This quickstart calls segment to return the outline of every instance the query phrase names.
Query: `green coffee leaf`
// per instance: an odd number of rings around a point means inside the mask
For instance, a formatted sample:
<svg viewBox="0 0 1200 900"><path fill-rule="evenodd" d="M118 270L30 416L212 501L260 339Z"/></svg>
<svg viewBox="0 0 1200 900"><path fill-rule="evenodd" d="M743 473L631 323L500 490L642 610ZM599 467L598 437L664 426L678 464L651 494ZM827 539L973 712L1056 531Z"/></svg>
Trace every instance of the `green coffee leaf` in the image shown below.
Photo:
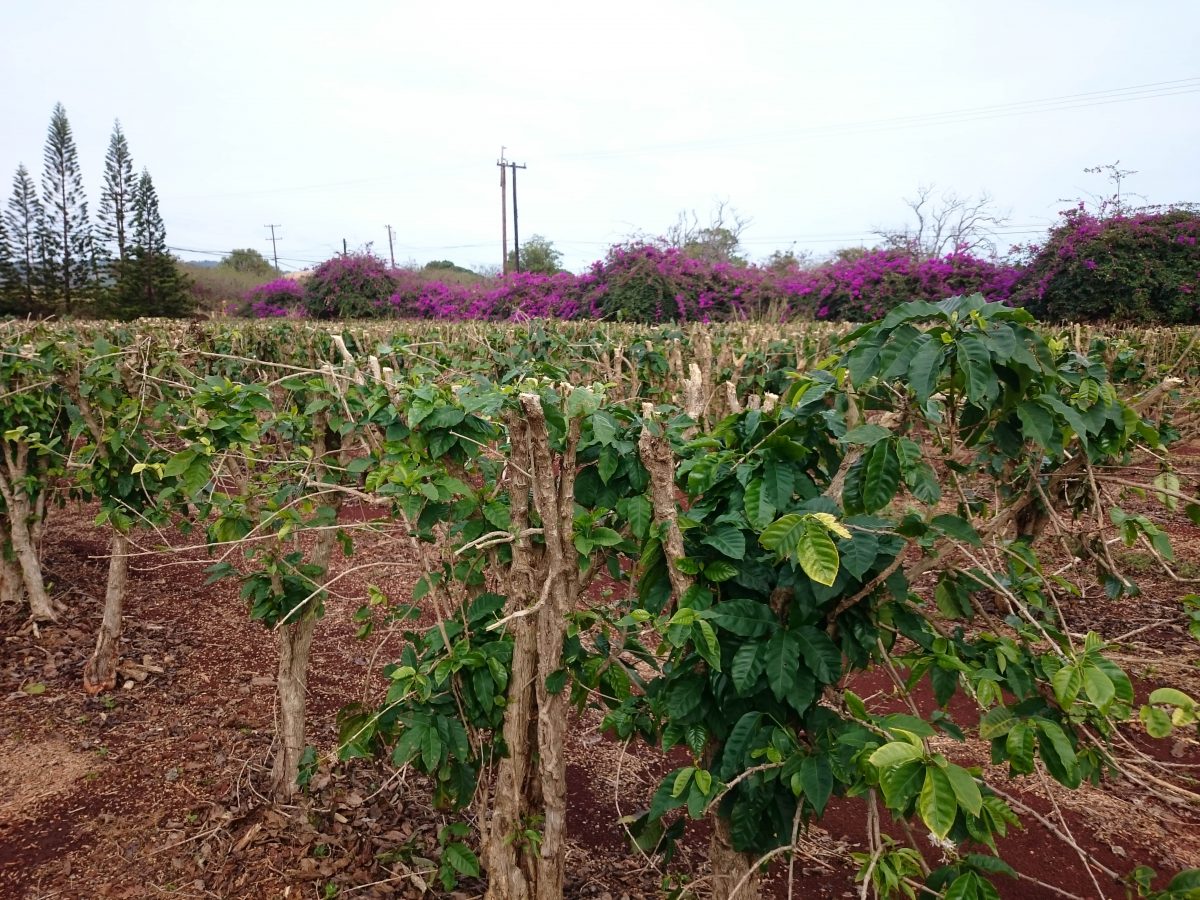
<svg viewBox="0 0 1200 900"><path fill-rule="evenodd" d="M932 833L937 837L944 840L953 826L957 814L958 804L953 786L945 771L935 765L926 768L925 781L918 800L918 814Z"/></svg>

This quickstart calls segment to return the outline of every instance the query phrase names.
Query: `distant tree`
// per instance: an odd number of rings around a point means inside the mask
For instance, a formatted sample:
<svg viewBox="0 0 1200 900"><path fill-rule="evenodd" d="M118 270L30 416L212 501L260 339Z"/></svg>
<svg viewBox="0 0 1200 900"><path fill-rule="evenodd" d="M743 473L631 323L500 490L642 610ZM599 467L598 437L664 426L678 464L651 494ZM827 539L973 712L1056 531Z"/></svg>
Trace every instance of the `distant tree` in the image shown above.
<svg viewBox="0 0 1200 900"><path fill-rule="evenodd" d="M794 246L786 250L775 250L767 258L763 264L765 268L777 273L784 273L791 270L812 266L813 261L812 254L808 251L801 251L797 252Z"/></svg>
<svg viewBox="0 0 1200 900"><path fill-rule="evenodd" d="M14 301L19 298L19 287L16 275L16 271L11 252L11 243L8 236L4 217L0 215L0 315L8 314L14 307Z"/></svg>
<svg viewBox="0 0 1200 900"><path fill-rule="evenodd" d="M42 179L43 197L46 219L46 248L45 295L48 302L59 305L64 313L73 314L94 289L96 282L95 252L76 148L64 107L60 103L55 106L48 131L44 154L45 166Z"/></svg>
<svg viewBox="0 0 1200 900"><path fill-rule="evenodd" d="M561 264L562 254L554 247L552 242L540 235L535 234L520 247L520 271L525 272L547 274L553 274L563 271ZM510 271L515 271L515 251L509 251L509 265Z"/></svg>
<svg viewBox="0 0 1200 900"><path fill-rule="evenodd" d="M447 284L467 285L480 283L485 278L477 272L448 260L435 260L427 263L418 270L415 263L402 268L418 272L423 278Z"/></svg>
<svg viewBox="0 0 1200 900"><path fill-rule="evenodd" d="M667 231L666 236L651 242L661 246L678 249L687 256L713 263L730 263L741 266L748 263L741 253L741 235L750 222L725 201L719 201L710 213L708 224L702 224L695 211L684 211L679 214L676 222ZM638 236L634 242L645 242L644 236Z"/></svg>
<svg viewBox="0 0 1200 900"><path fill-rule="evenodd" d="M142 317L180 317L191 313L193 302L186 280L167 250L165 228L160 213L157 195L150 174L143 168L131 196L131 242L125 259L115 261L116 283L105 299L104 312L112 317L127 320Z"/></svg>
<svg viewBox="0 0 1200 900"><path fill-rule="evenodd" d="M474 274L470 269L460 266L449 260L433 260L425 264L423 268L428 271L437 272L448 271L469 274Z"/></svg>
<svg viewBox="0 0 1200 900"><path fill-rule="evenodd" d="M876 250L861 245L841 248L832 252L829 257L828 262L833 263L839 263L852 264L857 262L876 253Z"/></svg>
<svg viewBox="0 0 1200 900"><path fill-rule="evenodd" d="M13 282L5 312L21 315L41 312L40 294L45 266L43 258L45 237L44 213L31 177L24 165L19 165L13 180L13 191L3 215L9 257L13 267Z"/></svg>
<svg viewBox="0 0 1200 900"><path fill-rule="evenodd" d="M915 219L915 224L909 223L898 229L876 229L874 233L883 238L883 249L907 252L919 260L938 258L959 252L994 259L997 255L996 230L1009 222L1008 214L998 209L992 196L983 191L976 198L960 197L955 191L945 191L937 198L934 185L918 186L916 196L904 200Z"/></svg>
<svg viewBox="0 0 1200 900"><path fill-rule="evenodd" d="M262 275L269 276L277 273L275 269L263 256L258 250L250 248L233 250L221 260L220 266L238 272L256 275Z"/></svg>
<svg viewBox="0 0 1200 900"><path fill-rule="evenodd" d="M110 258L117 261L124 261L127 256L129 241L127 223L131 210L132 197L136 182L133 174L132 159L126 138L117 119L114 126L105 160L104 181L98 212L97 238Z"/></svg>

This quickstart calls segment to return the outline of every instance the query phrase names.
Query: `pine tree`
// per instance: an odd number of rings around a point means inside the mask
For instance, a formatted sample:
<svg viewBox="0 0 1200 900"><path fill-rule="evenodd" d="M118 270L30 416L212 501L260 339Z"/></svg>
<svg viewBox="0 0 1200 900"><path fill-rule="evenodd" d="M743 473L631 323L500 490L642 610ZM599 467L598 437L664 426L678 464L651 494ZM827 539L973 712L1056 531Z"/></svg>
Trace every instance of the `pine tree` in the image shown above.
<svg viewBox="0 0 1200 900"><path fill-rule="evenodd" d="M115 262L117 281L105 304L105 312L113 317L125 320L141 317L181 317L191 312L192 300L187 288L187 283L167 249L165 229L159 210L157 194L149 174L144 168L132 191L130 206L131 238L125 260Z"/></svg>
<svg viewBox="0 0 1200 900"><path fill-rule="evenodd" d="M19 291L14 264L11 253L11 242L8 236L4 217L0 215L0 315L5 315L15 311L15 301L19 296Z"/></svg>
<svg viewBox="0 0 1200 900"><path fill-rule="evenodd" d="M166 243L165 228L159 209L157 193L149 173L144 167L137 181L131 204L133 246L145 251L166 253Z"/></svg>
<svg viewBox="0 0 1200 900"><path fill-rule="evenodd" d="M6 229L9 255L14 271L14 283L10 298L11 307L5 311L20 315L38 314L46 311L41 300L42 277L45 267L43 256L45 239L44 212L31 177L24 165L20 165L14 176L12 193L3 216Z"/></svg>
<svg viewBox="0 0 1200 900"><path fill-rule="evenodd" d="M131 213L132 195L136 185L132 168L132 159L126 138L121 128L119 120L115 120L105 161L104 184L98 211L97 238L109 258L119 262L126 259L129 246L128 222Z"/></svg>
<svg viewBox="0 0 1200 900"><path fill-rule="evenodd" d="M55 105L50 124L44 154L45 165L42 182L44 207L46 212L46 247L45 296L48 301L59 305L64 313L73 314L93 293L96 286L95 254L76 148L64 108L61 103Z"/></svg>

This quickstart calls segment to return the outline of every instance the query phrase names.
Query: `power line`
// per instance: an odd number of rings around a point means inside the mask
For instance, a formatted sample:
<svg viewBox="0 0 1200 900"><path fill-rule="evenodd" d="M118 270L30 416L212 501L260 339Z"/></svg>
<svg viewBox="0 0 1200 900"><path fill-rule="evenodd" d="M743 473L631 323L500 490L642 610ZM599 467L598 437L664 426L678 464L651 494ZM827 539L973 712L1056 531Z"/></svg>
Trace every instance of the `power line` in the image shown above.
<svg viewBox="0 0 1200 900"><path fill-rule="evenodd" d="M714 149L783 141L791 139L862 134L902 129L965 123L1044 112L1060 111L1200 92L1200 79L1193 79L1191 85L1182 85L1177 89L1114 96L1108 99L1094 99L1090 101L1044 105L1049 101L1029 101L963 110L842 123L835 123L754 137L700 140L652 145L640 148L619 149L574 155L562 158L581 160L607 158L621 155L651 153L659 151L676 151Z"/></svg>
<svg viewBox="0 0 1200 900"><path fill-rule="evenodd" d="M737 138L701 139L605 150L558 154L553 159L583 161L633 155L733 147L828 135L851 134L965 123L1045 112L1061 111L1190 94L1200 93L1200 75L1185 78L1153 82L1114 88L905 116L826 124L784 132ZM177 195L182 199L189 197L245 197L332 189L401 180L404 175L380 175L359 179L197 195ZM472 168L469 164L440 168L436 172L455 172Z"/></svg>
<svg viewBox="0 0 1200 900"><path fill-rule="evenodd" d="M880 238L880 234L872 229L855 232L827 233L810 233L741 239L740 244L747 246L798 244L843 244L850 245ZM1023 237L1043 234L1053 225L1049 224L1032 223L1023 226L994 229L989 233L999 237ZM494 246L491 241L478 243L447 245L395 245L399 250L433 251L457 249L477 249ZM610 247L622 243L621 238L609 240L588 240L556 239L555 243L562 246ZM206 250L169 246L172 251L219 257L227 256L232 251ZM293 257L278 257L283 262L310 265L319 265L327 260Z"/></svg>
<svg viewBox="0 0 1200 900"><path fill-rule="evenodd" d="M396 244L398 248L406 250L435 250L458 249L475 249L483 247L494 246L493 240L486 242L472 243L449 245L412 245Z"/></svg>
<svg viewBox="0 0 1200 900"><path fill-rule="evenodd" d="M411 245L395 244L397 248L403 250L432 250L455 249L474 249L493 245L491 241L484 243L458 244L454 245ZM192 253L211 256L225 256L230 254L233 250L222 250L202 249L173 246L168 246L167 249L178 252ZM302 262L319 264L329 259L312 259L282 256L278 258L283 261ZM340 251L333 251L333 255L340 254Z"/></svg>
<svg viewBox="0 0 1200 900"><path fill-rule="evenodd" d="M1088 102L1109 99L1147 99L1156 96L1171 96L1176 91L1185 89L1189 92L1200 87L1200 75L1172 81L1159 82L1045 98L1009 102L954 110L888 118L871 124L902 123L913 121L1015 110L1024 111L1024 108L1078 102Z"/></svg>
<svg viewBox="0 0 1200 900"><path fill-rule="evenodd" d="M218 198L260 196L307 191L319 191L402 180L405 176L397 173L343 181L306 184L237 191L197 194L184 194L172 195L177 199L202 198ZM465 164L429 169L425 169L426 173L452 173L474 168L474 164Z"/></svg>
<svg viewBox="0 0 1200 900"><path fill-rule="evenodd" d="M965 123L1045 112L1062 111L1189 94L1200 93L1200 75L1189 78L1053 97L897 117L828 124L776 133L748 137L703 139L562 155L556 158L581 161L660 152L677 152L691 150L716 149L782 141L799 138L866 133L931 126Z"/></svg>
<svg viewBox="0 0 1200 900"><path fill-rule="evenodd" d="M169 245L165 248L171 251L181 253L188 253L206 256L224 257L231 254L234 250L210 250L172 246ZM283 262L302 263L318 265L326 260L284 257L278 257Z"/></svg>

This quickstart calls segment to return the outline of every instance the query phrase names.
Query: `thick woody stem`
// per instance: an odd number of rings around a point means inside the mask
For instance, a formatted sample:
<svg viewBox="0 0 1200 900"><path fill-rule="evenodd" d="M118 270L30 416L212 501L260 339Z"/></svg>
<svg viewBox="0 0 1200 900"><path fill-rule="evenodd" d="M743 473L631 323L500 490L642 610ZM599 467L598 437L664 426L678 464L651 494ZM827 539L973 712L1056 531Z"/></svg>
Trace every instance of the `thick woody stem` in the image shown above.
<svg viewBox="0 0 1200 900"><path fill-rule="evenodd" d="M685 556L682 534L678 525L674 478L675 470L675 457L669 442L663 434L655 434L651 428L644 427L639 438L639 450L642 462L650 476L650 493L653 521L662 526L664 555L666 556L674 603L693 585L693 578L679 570L677 562ZM654 411L649 403L643 406L643 416L649 422Z"/></svg>
<svg viewBox="0 0 1200 900"><path fill-rule="evenodd" d="M506 701L503 732L508 754L498 763L493 803L484 846L484 857L488 871L488 900L528 900L536 880L536 872L524 854L518 855L517 837L527 814L527 789L532 765L531 726L534 715L534 689L537 649L536 618L527 615L511 623L514 639L512 667ZM509 617L528 607L534 597L535 560L529 532L531 487L528 474L531 469L528 424L522 416L510 415L507 422L513 465L509 467L509 493L512 528L518 537L513 543L513 556L506 588L507 598L506 613Z"/></svg>
<svg viewBox="0 0 1200 900"><path fill-rule="evenodd" d="M22 444L13 452L8 442L3 442L4 471L0 471L0 492L7 510L9 534L17 564L21 571L25 594L28 599L31 617L36 622L57 622L61 611L60 607L52 601L45 587L34 534L36 528L34 510L24 485L28 470L29 447Z"/></svg>
<svg viewBox="0 0 1200 900"><path fill-rule="evenodd" d="M535 684L538 708L538 767L543 806L543 830L537 865L536 900L559 900L562 896L564 875L566 824L566 779L565 734L569 696L564 690L551 694L546 682L560 667L568 615L575 598L578 571L573 544L575 454L580 432L579 419L571 421L556 485L554 463L544 411L536 394L522 394L520 399L529 426L533 499L543 523L547 562L547 600L539 612L537 630L537 675Z"/></svg>
<svg viewBox="0 0 1200 900"><path fill-rule="evenodd" d="M128 577L128 536L114 529L111 540L109 566L103 615L93 655L84 666L83 683L85 692L92 696L115 686L119 655L119 645L122 628L123 601L126 593Z"/></svg>

